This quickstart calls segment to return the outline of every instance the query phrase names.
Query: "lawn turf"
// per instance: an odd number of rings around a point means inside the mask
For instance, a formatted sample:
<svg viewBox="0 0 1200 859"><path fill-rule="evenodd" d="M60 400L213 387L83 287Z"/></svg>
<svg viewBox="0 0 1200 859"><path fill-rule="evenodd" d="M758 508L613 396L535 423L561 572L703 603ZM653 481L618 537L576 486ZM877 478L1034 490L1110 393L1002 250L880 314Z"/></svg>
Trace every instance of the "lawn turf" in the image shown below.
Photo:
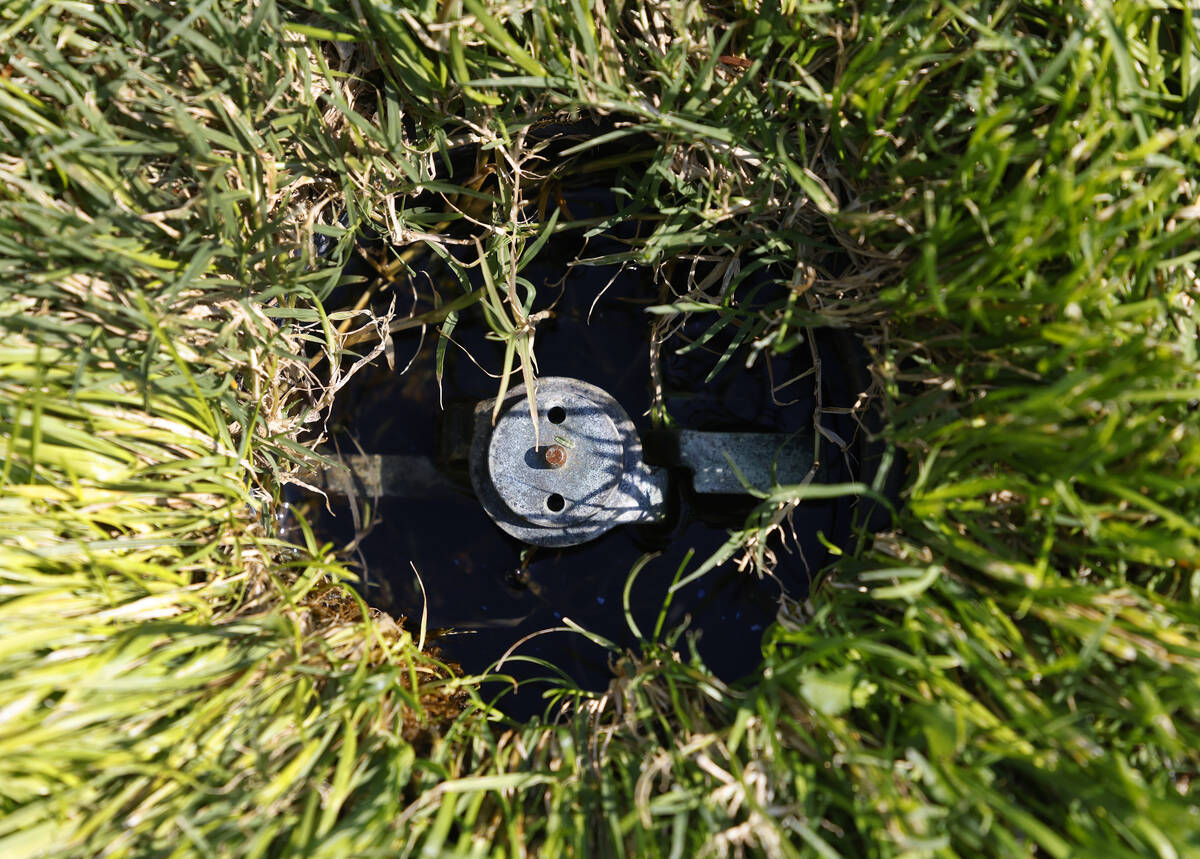
<svg viewBox="0 0 1200 859"><path fill-rule="evenodd" d="M1200 771L1200 379L1194 302L1200 297L1200 16L1182 2L549 3L539 2L99 4L25 1L0 8L0 435L0 855L889 855L1197 855L1200 823L1193 783ZM530 369L539 300L519 282L519 263L545 231L577 226L553 204L553 181L589 167L585 147L550 177L537 159L536 123L591 117L632 148L615 184L641 237L618 261L650 268L665 286L673 269L700 261L722 275L662 299L663 322L703 313L763 354L803 347L811 325L854 326L869 349L888 442L909 456L902 508L891 531L850 544L803 604L788 604L764 639L762 672L732 688L709 675L679 631L655 629L640 653L614 654L615 680L604 697L562 687L558 719L509 725L423 643L418 619L401 627L360 605L346 563L309 533L298 550L272 536L281 484L309 463L330 398L361 356L385 360L387 319L322 311L361 229L392 235L398 271L474 218L479 261L495 286L454 300L422 323L446 327L468 302L483 301L516 375ZM729 546L753 575L769 531L806 492L791 486L766 499ZM768 313L747 313L720 287L760 270L792 286ZM477 175L446 185L445 153L479 145ZM429 191L445 195L439 211L411 204Z"/></svg>

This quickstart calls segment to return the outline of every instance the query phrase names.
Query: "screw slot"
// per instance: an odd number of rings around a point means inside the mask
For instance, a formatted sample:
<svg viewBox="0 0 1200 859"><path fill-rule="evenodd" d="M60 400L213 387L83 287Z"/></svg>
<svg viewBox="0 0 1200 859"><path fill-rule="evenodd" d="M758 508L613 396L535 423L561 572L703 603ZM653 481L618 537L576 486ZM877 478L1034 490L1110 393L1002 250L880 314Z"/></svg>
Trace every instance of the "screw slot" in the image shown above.
<svg viewBox="0 0 1200 859"><path fill-rule="evenodd" d="M547 411L547 419L553 424L560 424L565 420L566 414L565 409L560 406L554 406Z"/></svg>
<svg viewBox="0 0 1200 859"><path fill-rule="evenodd" d="M546 500L546 506L548 510L556 513L562 511L565 506L565 500L563 496L557 493L553 493Z"/></svg>

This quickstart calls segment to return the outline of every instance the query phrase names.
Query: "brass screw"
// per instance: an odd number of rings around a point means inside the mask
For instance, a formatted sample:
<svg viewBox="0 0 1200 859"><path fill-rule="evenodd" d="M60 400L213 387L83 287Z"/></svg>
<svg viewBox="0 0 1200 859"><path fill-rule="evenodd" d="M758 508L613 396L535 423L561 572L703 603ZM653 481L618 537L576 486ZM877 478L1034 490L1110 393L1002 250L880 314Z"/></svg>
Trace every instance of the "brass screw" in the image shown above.
<svg viewBox="0 0 1200 859"><path fill-rule="evenodd" d="M545 452L544 457L546 464L553 468L560 468L566 461L566 451L564 447L558 444L555 444L548 447Z"/></svg>

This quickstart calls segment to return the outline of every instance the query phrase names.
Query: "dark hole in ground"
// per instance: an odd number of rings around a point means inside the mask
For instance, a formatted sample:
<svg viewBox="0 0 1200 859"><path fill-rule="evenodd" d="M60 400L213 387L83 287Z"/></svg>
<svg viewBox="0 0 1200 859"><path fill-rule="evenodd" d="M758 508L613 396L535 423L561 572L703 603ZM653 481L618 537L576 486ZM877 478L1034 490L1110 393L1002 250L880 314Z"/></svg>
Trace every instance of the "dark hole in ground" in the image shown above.
<svg viewBox="0 0 1200 859"><path fill-rule="evenodd" d="M728 527L739 527L754 503L745 496L694 496L683 472L672 479L672 515L664 525L617 528L589 544L562 550L530 549L499 530L476 501L464 474L456 474L462 491L439 497L381 499L369 530L357 546L365 597L373 605L415 620L427 609L429 628L447 631L437 641L444 655L470 673L482 672L511 650L503 671L521 681L518 691L507 691L500 707L521 719L543 710L544 681L557 667L582 688L602 691L612 678L609 652L573 631L539 632L564 626L566 619L635 652L638 644L625 615L624 594L628 573L646 552L658 552L641 570L629 594L628 612L643 631L653 630L677 572L693 570L725 543ZM844 454L825 441L826 483L862 479L872 453L854 416L836 411L853 405L866 385L865 354L849 334L820 329L809 343L745 368L745 345L710 379L709 374L737 332L731 328L681 354L680 348L698 341L715 318L700 313L675 333L662 349L661 370L667 409L679 426L696 429L792 432L811 425L816 403L813 351L821 358L825 430L848 443ZM611 392L630 415L653 457L648 306L661 302L644 269L565 265L584 248L580 234L554 236L522 274L538 289L537 310L553 305L555 315L537 327L536 350L539 374L577 377ZM340 393L331 424L338 449L435 458L444 451L443 435L456 410L497 394L503 346L490 339L480 310L464 310L447 351L441 392L435 376L437 333L412 331L395 336L396 367L411 366L404 375L380 365L362 372ZM687 623L704 663L721 678L733 682L754 670L761 661L760 638L775 616L781 591L800 600L830 556L825 542L844 546L850 537L854 500L803 503L794 513L786 540L776 532L769 545L778 558L774 577L761 579L729 562L676 592L665 612L665 629ZM356 536L347 503L335 497L332 516L320 504L295 498L324 537L346 545ZM575 217L614 212L618 202L607 188L571 188L566 198ZM625 250L636 228L626 225L587 242L587 254L596 257ZM743 287L749 301L764 304L780 296L767 270ZM425 271L445 298L461 291L434 257ZM397 283L384 300L412 301L410 285ZM562 510L563 498L550 495L547 510ZM418 312L429 306L425 295L416 299Z"/></svg>

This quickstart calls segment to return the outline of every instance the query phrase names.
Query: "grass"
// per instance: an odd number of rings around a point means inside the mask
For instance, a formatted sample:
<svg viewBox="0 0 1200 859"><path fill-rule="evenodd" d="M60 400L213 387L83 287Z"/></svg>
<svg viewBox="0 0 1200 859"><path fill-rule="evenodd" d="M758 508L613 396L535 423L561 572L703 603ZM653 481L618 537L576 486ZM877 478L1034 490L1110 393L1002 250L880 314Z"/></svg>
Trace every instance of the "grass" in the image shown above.
<svg viewBox="0 0 1200 859"><path fill-rule="evenodd" d="M0 443L0 850L5 856L288 855L1198 855L1200 822L1193 783L1200 771L1200 392L1195 303L1200 292L1200 20L1186 2L645 3L205 3L192 7L23 1L0 7ZM800 347L811 325L853 326L865 335L889 439L912 463L894 530L848 547L804 603L782 605L759 675L731 688L708 673L681 630L655 629L640 653L614 653L614 683L599 697L562 685L543 720L509 724L407 630L361 606L342 560L310 534L299 549L274 539L269 520L282 483L310 462L327 406L356 361L386 357L388 326L453 326L456 310L485 301L513 373L531 371L540 303L519 269L547 229L611 229L623 219L642 226L617 260L656 273L663 325L700 312L762 353ZM441 309L414 321L322 310L360 229L391 234L400 272L420 254L441 254L466 285L468 269L445 249L467 235L492 288L440 296ZM554 186L590 170L586 146L552 166L538 160L536 121L582 115L603 118L610 137L638 146L613 182L626 207L612 222L579 225L552 203ZM769 312L747 314L720 289L760 270L793 287ZM771 495L736 540L753 553L802 488ZM453 147L479 145L476 175L449 183L442 164Z"/></svg>

